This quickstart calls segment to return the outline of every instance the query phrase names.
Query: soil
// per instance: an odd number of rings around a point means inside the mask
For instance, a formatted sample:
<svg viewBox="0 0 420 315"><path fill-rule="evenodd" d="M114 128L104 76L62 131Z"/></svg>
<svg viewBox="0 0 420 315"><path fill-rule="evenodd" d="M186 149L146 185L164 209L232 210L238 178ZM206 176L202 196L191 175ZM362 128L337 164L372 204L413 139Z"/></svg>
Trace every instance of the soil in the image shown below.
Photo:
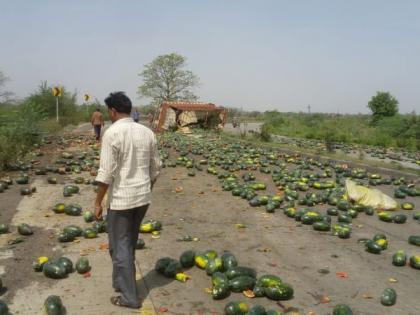
<svg viewBox="0 0 420 315"><path fill-rule="evenodd" d="M16 228L12 221L17 212L17 208L23 197L20 193L20 188L28 186L33 187L33 178L28 185L19 185L15 183L8 188L4 193L0 194L0 222L9 225L11 232L4 236L0 241L1 249L3 253L1 263L1 278L4 284L8 284L12 283L14 285L5 285L3 289L0 293L5 295L3 299L6 302L13 300L17 290L27 286L35 280L40 288L48 287L48 280L33 271L32 264L34 257L45 256L49 257L60 256L62 252L54 250L55 240L54 231L38 227L32 227L33 235L29 236L22 236L17 233ZM50 164L49 162L57 156L56 146L52 144L43 146L42 150L37 150L37 152L42 152L43 156L37 156L33 167L44 167ZM23 238L23 242L12 245L6 243L19 238ZM9 172L2 175L13 178L17 176L18 172ZM32 178L34 173L32 169L26 173ZM38 178L45 178L48 176L38 176ZM55 176L59 178L63 176L59 175Z"/></svg>
<svg viewBox="0 0 420 315"><path fill-rule="evenodd" d="M419 289L417 281L418 271L409 267L399 268L391 265L391 255L400 249L404 249L409 256L420 252L415 246L407 244L408 235L419 233L419 224L411 219L403 226L379 221L376 215L371 217L361 214L353 222L353 233L350 239L344 240L331 235L327 232L316 232L309 226L303 225L287 217L279 210L273 214L266 213L263 207L252 208L243 200L220 188L220 184L216 177L199 172L195 177L189 177L185 168L166 168L156 186L153 203L147 217L161 220L164 227L160 240L150 239L151 253L154 259L147 258L143 265L148 269L153 268L153 262L163 256L178 257L184 250L191 249L198 251L214 249L220 252L228 250L236 255L241 265L256 268L259 274L274 274L280 276L284 281L292 284L295 290L295 298L289 301L282 302L282 306L295 308L306 314L310 311L320 314L332 313L333 304L346 303L352 306L355 314L377 315L382 314L417 314L420 304L416 297ZM267 299L248 299L241 294L233 294L227 299L215 302L204 290L212 286L204 271L194 268L187 272L193 279L185 284L176 282L168 284L164 290L151 291L155 305L167 307L171 314L221 314L225 303L232 300L244 300L250 305L261 304L266 307L282 311L282 307ZM362 238L371 238L378 233L385 233L388 237L390 244L388 249L377 255L365 252L363 245L356 241ZM398 293L398 303L390 309L380 304L379 297L385 287L393 287ZM266 182L268 194L275 192L273 183L268 176L257 173L257 181ZM186 235L200 238L199 242L176 242L176 239ZM325 295L330 299L330 303L322 304L319 298ZM176 187L183 187L183 193L175 193ZM398 283L389 283L390 278L398 279ZM401 210L396 213L406 213L409 217L411 212ZM347 278L339 278L340 272L344 272ZM384 186L383 190L390 194L391 189ZM235 224L243 224L246 228L237 228ZM317 210L324 210L328 207L316 207Z"/></svg>

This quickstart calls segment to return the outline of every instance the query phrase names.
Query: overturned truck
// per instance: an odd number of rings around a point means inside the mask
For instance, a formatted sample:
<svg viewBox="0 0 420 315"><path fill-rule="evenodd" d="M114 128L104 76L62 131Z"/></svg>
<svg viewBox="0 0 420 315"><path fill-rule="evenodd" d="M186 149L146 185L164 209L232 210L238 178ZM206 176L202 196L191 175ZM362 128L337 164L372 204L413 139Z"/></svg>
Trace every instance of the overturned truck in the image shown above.
<svg viewBox="0 0 420 315"><path fill-rule="evenodd" d="M155 116L156 118L153 124L155 131L160 132L167 130L172 130L185 127L193 128L196 127L211 129L223 129L227 116L227 111L224 107L219 107L211 103L189 102L164 102L159 107Z"/></svg>

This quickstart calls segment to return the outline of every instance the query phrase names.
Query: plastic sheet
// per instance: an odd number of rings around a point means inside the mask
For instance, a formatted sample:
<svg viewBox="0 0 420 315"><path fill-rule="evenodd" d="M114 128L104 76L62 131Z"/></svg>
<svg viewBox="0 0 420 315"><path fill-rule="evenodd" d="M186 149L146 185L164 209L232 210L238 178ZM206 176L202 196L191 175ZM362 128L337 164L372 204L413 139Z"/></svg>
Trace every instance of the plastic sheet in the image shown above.
<svg viewBox="0 0 420 315"><path fill-rule="evenodd" d="M396 210L399 204L392 198L380 191L376 189L371 189L363 186L357 185L354 181L347 179L345 183L347 196L349 200L354 201L365 206L369 206L377 210Z"/></svg>

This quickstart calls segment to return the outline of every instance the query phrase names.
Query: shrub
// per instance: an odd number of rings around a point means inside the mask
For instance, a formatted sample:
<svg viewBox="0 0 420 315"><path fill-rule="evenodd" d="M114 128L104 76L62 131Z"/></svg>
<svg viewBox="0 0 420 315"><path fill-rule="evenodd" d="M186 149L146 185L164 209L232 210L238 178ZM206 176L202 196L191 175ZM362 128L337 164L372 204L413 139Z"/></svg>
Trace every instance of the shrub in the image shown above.
<svg viewBox="0 0 420 315"><path fill-rule="evenodd" d="M16 159L18 155L16 143L14 142L8 137L6 135L0 134L0 170L4 169L6 165L15 160L17 160Z"/></svg>
<svg viewBox="0 0 420 315"><path fill-rule="evenodd" d="M61 129L62 128L60 124L56 122L56 119L48 119L41 122L40 125L41 130L48 134L54 134L58 133Z"/></svg>
<svg viewBox="0 0 420 315"><path fill-rule="evenodd" d="M39 127L39 121L43 118L43 114L39 112L39 109L31 103L22 103L24 104L7 107L2 107L0 115L0 170L5 168L7 164L17 160L29 151L33 145L41 140L41 131Z"/></svg>
<svg viewBox="0 0 420 315"><path fill-rule="evenodd" d="M322 114L288 113L281 113L274 111L270 111L263 114L267 130L271 133L295 138L300 137L311 139L317 139L323 141L332 150L335 142L340 143L353 143L388 147L395 145L410 150L418 150L420 147L420 117L414 113L407 115L402 115L398 114L391 117L383 117L377 121L375 125L370 124L370 116L366 115L344 115Z"/></svg>
<svg viewBox="0 0 420 315"><path fill-rule="evenodd" d="M269 131L269 127L268 125L264 123L261 127L260 134L259 132L259 137L262 141L267 142L271 141L271 135Z"/></svg>

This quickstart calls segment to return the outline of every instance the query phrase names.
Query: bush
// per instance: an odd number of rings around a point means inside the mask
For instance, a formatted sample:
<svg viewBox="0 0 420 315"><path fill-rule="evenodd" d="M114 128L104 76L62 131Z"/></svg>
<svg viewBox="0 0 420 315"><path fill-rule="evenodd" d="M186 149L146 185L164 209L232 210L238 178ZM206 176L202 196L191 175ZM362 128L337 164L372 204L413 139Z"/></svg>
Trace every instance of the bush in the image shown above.
<svg viewBox="0 0 420 315"><path fill-rule="evenodd" d="M296 138L300 137L324 141L329 148L333 149L335 143L351 143L364 144L378 146L398 146L410 150L418 150L420 147L420 117L414 113L407 115L396 115L392 117L384 117L378 121L374 126L370 124L370 115L341 115L327 114L281 113L274 111L270 111L263 114L267 130L271 133Z"/></svg>
<svg viewBox="0 0 420 315"><path fill-rule="evenodd" d="M420 140L417 140L413 138L396 138L395 141L396 142L396 146L402 148L406 148L410 150L414 150L418 149L418 145L420 142Z"/></svg>
<svg viewBox="0 0 420 315"><path fill-rule="evenodd" d="M268 125L264 123L261 127L261 130L259 134L259 138L263 141L266 142L270 142L271 140L271 135L269 131L269 127Z"/></svg>
<svg viewBox="0 0 420 315"><path fill-rule="evenodd" d="M326 128L321 134L322 139L325 143L326 148L328 152L334 152L335 150L335 143L337 140L337 136L334 129Z"/></svg>
<svg viewBox="0 0 420 315"><path fill-rule="evenodd" d="M42 137L46 133L57 133L65 126L71 124L76 125L83 121L89 121L92 113L95 109L102 106L97 100L89 105L78 106L76 102L76 93L70 94L63 86L62 91L62 95L59 99L59 123L56 122L56 100L51 91L52 87L47 84L47 82L43 82L34 93L33 93L22 102L10 105L0 104L0 171L9 163L23 157ZM105 120L108 120L107 110L102 110Z"/></svg>
<svg viewBox="0 0 420 315"><path fill-rule="evenodd" d="M40 125L41 130L48 134L55 134L59 132L62 128L60 124L56 122L56 119L48 119L41 122Z"/></svg>
<svg viewBox="0 0 420 315"><path fill-rule="evenodd" d="M18 150L16 144L8 137L6 135L0 134L0 170L4 169L6 165L13 161L15 161L18 156Z"/></svg>
<svg viewBox="0 0 420 315"><path fill-rule="evenodd" d="M378 132L375 134L374 134L368 144L375 146L380 146L387 147L391 146L392 142L392 137L391 139L388 135Z"/></svg>
<svg viewBox="0 0 420 315"><path fill-rule="evenodd" d="M36 143L40 141L41 137L41 131L38 123L44 118L43 114L33 103L23 103L23 104L1 108L0 115L0 170L5 168L7 164L22 158L32 147Z"/></svg>

